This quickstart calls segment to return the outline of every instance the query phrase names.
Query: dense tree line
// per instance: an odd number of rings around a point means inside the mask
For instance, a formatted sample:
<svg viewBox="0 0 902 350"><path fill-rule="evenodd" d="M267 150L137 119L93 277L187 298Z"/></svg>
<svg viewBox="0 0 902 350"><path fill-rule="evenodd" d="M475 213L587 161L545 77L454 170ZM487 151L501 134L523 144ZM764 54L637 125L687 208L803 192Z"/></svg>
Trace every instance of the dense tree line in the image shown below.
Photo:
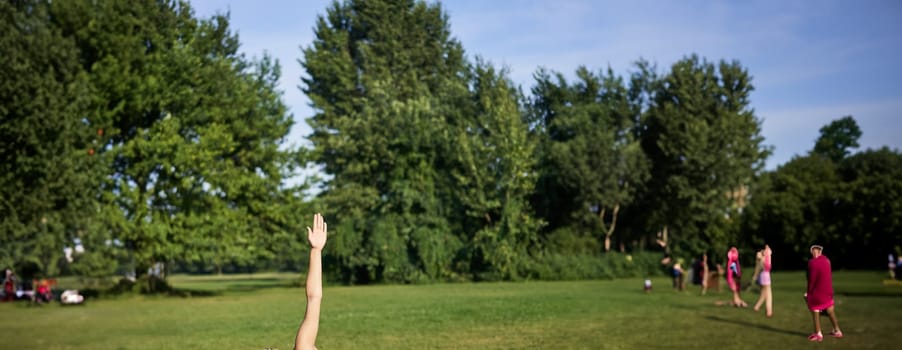
<svg viewBox="0 0 902 350"><path fill-rule="evenodd" d="M851 115L836 120L820 129L821 135L808 155L796 157L772 171L762 175L753 192L755 196L744 214L742 234L745 241L754 244L766 243L789 254L775 261L784 268L800 268L804 266L806 249L815 241L829 248L837 267L872 269L885 266L888 253L899 256L902 245L902 176L902 153L885 147L852 153L852 149L857 148L861 132Z"/></svg>
<svg viewBox="0 0 902 350"><path fill-rule="evenodd" d="M219 267L227 263L250 264L294 245L300 227L293 215L300 205L300 189L283 186L283 180L302 161L299 151L280 148L293 121L275 88L280 67L268 57L250 61L238 52L239 42L223 15L206 20L196 19L188 3L172 1L2 1L0 8L3 17L2 46L2 151L3 163L0 256L3 265L55 275L61 262L79 275L109 275L122 263L142 276L152 267L173 261L198 262Z"/></svg>
<svg viewBox="0 0 902 350"><path fill-rule="evenodd" d="M325 253L327 274L347 283L598 277L652 272L664 252L687 259L706 251L717 261L731 244L750 249L768 242L778 253L777 265L800 268L808 245L815 241L830 247L836 265L846 267L871 267L901 243L902 160L897 150L883 149L852 153L861 134L851 116L824 127L810 154L796 158L773 171L762 170L769 150L749 97L753 89L751 74L739 63L688 56L662 70L640 59L626 76L581 66L572 75L539 68L528 93L510 81L506 71L479 57L470 58L450 31L449 19L440 4L412 0L336 1L317 19L314 42L304 45L299 62L307 72L300 85L312 102L310 149L291 149L283 145L292 121L276 87L280 64L268 57L252 60L239 53L239 38L230 30L227 14L198 20L187 2L160 0L125 2L77 0L65 1L2 1L0 80L0 263L52 275L67 272L96 277L132 269L141 275L157 265L188 271L279 269L303 267L303 225L314 208L325 213L332 235ZM285 180L307 163L320 167L325 175L316 198L303 198L307 183L290 187Z"/></svg>
<svg viewBox="0 0 902 350"><path fill-rule="evenodd" d="M316 41L305 50L302 64L308 73L303 85L317 113L309 120L313 128L313 158L332 176L320 198L335 215L337 241L331 254L338 274L348 282L413 281L424 279L487 278L517 279L532 276L543 260L558 255L597 256L601 251L658 249L689 255L708 249L724 250L737 239L740 198L731 195L749 187L768 153L760 133L760 121L750 108L751 76L738 62L712 62L689 55L662 73L646 62L639 62L628 81L609 70L598 72L579 67L572 82L562 73L539 69L531 96L520 93L502 71L481 60L468 61L459 43L450 35L448 21L440 5L414 1L350 1L333 4L315 26Z"/></svg>

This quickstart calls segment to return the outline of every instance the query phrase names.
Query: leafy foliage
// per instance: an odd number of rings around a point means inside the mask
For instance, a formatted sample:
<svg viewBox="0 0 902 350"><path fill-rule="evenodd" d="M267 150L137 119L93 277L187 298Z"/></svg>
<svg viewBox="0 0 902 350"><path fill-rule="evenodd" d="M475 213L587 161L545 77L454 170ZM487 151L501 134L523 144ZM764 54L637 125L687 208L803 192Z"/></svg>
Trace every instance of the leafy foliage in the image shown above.
<svg viewBox="0 0 902 350"><path fill-rule="evenodd" d="M694 254L710 249L723 252L735 240L735 221L748 194L744 191L761 168L769 151L763 144L763 138L760 134L761 122L750 107L749 95L753 89L750 74L737 62L721 62L715 65L693 55L674 64L670 72L653 86L651 107L644 118L643 147L652 164L650 180L642 195L641 213L647 216L648 230L669 229L670 248Z"/></svg>
<svg viewBox="0 0 902 350"><path fill-rule="evenodd" d="M902 182L899 177L902 172L902 154L887 148L866 151L847 156L842 152L835 153L837 160L818 151L831 131L841 125L850 126L844 130L856 130L853 117L845 117L827 125L821 129L824 134L817 142L810 155L797 157L774 171L763 174L743 220L743 234L745 240L757 245L766 243L787 253L787 259L778 262L782 267L799 268L804 266L809 246L816 243L826 247L825 254L829 254L835 267L870 268L884 265L886 254L898 254L902 245L902 233L899 195L902 191ZM846 140L855 140L856 136Z"/></svg>
<svg viewBox="0 0 902 350"><path fill-rule="evenodd" d="M59 273L58 264L63 257L65 247L73 247L75 239L84 234L95 207L91 200L96 194L98 162L94 154L96 145L92 143L93 130L83 119L88 112L88 85L79 63L76 44L45 19L49 16L49 5L41 2L1 2L0 7L0 83L0 198L0 264L10 267L36 266L40 274L53 275Z"/></svg>
<svg viewBox="0 0 902 350"><path fill-rule="evenodd" d="M304 80L304 90L310 97L317 112L309 121L313 129L314 157L331 177L322 196L330 209L343 215L334 219L338 226L336 248L330 253L341 268L342 279L349 282L392 281L412 282L427 279L454 279L464 275L483 276L478 278L516 278L523 275L521 260L529 256L528 249L536 244L536 230L542 223L532 218L526 199L534 184L532 145L518 105L516 91L503 74L486 63L467 64L460 43L450 37L449 23L440 6L411 1L351 1L333 4L319 20L313 45L305 50L302 64L310 76Z"/></svg>
<svg viewBox="0 0 902 350"><path fill-rule="evenodd" d="M635 199L637 191L648 179L648 162L637 137L641 106L630 94L622 79L614 75L610 69L604 74L594 74L583 66L576 71L577 83L569 84L560 72L554 75L541 69L536 75L537 83L533 90L534 96L531 102L531 112L543 131L542 147L540 151L542 176L538 193L540 210L553 226L571 226L594 237L605 237L605 251L610 250L610 236L614 230L620 208L630 205ZM605 212L612 214L609 219Z"/></svg>
<svg viewBox="0 0 902 350"><path fill-rule="evenodd" d="M0 264L48 276L67 272L99 279L114 273L137 272L138 285L122 284L122 289L147 291L168 286L157 276L141 276L160 266L198 272L297 268L304 265L303 213L325 212L333 235L325 255L327 274L346 283L412 283L432 281L603 278L655 274L661 252L684 258L706 251L716 258L731 245L757 246L767 242L778 252L777 266L800 267L811 242L826 244L836 266L867 267L884 254L902 249L902 169L899 151L886 148L855 153L861 132L851 115L824 126L812 151L766 173L761 170L769 151L761 135L761 121L751 108L752 75L736 61L711 62L692 54L662 71L640 59L627 79L608 70L576 69L572 77L540 68L528 95L510 81L507 72L480 58L470 59L453 35L441 4L414 0L351 0L332 3L318 19L313 42L303 49L301 88L313 102L311 149L290 149L283 143L293 122L277 88L280 65L266 55L252 61L239 52L240 42L223 14L199 20L187 2L169 0L118 2L25 0L0 3L0 196ZM304 198L309 181L290 186L286 180L309 161L326 175L316 198Z"/></svg>
<svg viewBox="0 0 902 350"><path fill-rule="evenodd" d="M812 153L827 157L835 162L839 162L850 154L850 149L859 147L858 140L862 134L860 129L852 116L846 116L840 119L835 120L820 129L821 134L816 142Z"/></svg>
<svg viewBox="0 0 902 350"><path fill-rule="evenodd" d="M304 88L317 112L308 122L315 132L309 137L314 146L313 157L331 177L321 197L331 211L343 214L330 220L336 224L335 248L327 253L340 264L342 279L349 282L390 281L416 281L421 279L449 277L451 261L461 247L460 239L451 234L448 179L439 173L451 159L447 153L450 127L457 115L452 103L466 99L466 66L460 44L451 38L447 21L439 6L412 1L352 1L333 4L317 23L314 44L304 50L303 65L310 77L304 79Z"/></svg>
<svg viewBox="0 0 902 350"><path fill-rule="evenodd" d="M288 208L298 208L300 188L283 188L283 178L299 164L301 153L280 148L292 122L276 88L279 66L269 58L251 62L237 53L238 39L228 29L228 18L219 15L209 20L196 20L188 3L148 0L133 2L66 1L62 2L27 1L15 8L3 5L10 18L22 18L10 23L10 45L20 45L9 58L26 64L10 62L12 66L37 75L6 81L45 87L19 89L24 96L4 103L5 108L18 114L3 117L10 130L47 130L33 137L34 152L3 152L21 164L16 169L39 169L55 175L13 173L12 182L30 178L58 181L59 185L36 183L29 187L54 193L59 199L22 192L22 197L50 208L12 215L22 225L29 223L48 232L34 239L21 237L25 244L55 243L36 253L49 259L62 255L62 245L78 245L88 253L75 264L90 271L115 262L95 254L124 247L139 276L154 264L174 261L205 261L219 266L227 262L249 263L272 252L280 241L290 241L298 229ZM21 46L38 38L45 46ZM21 149L26 145L4 144L4 149ZM29 119L42 114L51 117L33 121ZM37 96L47 96L47 100L33 99Z"/></svg>
<svg viewBox="0 0 902 350"><path fill-rule="evenodd" d="M517 279L527 274L526 263L531 259L530 250L539 247L538 231L544 223L532 216L528 198L534 189L536 176L534 154L536 143L530 136L518 105L517 93L503 71L499 72L487 63L479 61L473 70L472 106L459 122L457 139L453 144L457 149L452 151L458 158L453 168L455 197L463 209L465 215L457 220L464 223L464 238L468 238L471 265L482 266L474 268L475 272L487 273L483 277L491 276L506 279Z"/></svg>

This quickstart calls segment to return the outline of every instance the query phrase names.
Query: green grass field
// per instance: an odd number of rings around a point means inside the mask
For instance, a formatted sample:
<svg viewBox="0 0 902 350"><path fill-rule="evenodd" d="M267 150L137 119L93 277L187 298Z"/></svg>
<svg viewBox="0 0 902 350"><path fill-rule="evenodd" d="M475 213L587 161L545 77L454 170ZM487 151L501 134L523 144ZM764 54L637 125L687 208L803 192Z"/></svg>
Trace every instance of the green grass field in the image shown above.
<svg viewBox="0 0 902 350"><path fill-rule="evenodd" d="M842 339L827 338L819 346L805 340L811 329L811 319L800 296L804 290L804 273L774 273L775 315L771 320L749 309L715 306L715 301L728 299L727 292L699 296L695 287L681 293L671 289L667 278L654 279L654 291L648 295L642 292L642 280L452 284L400 286L326 287L321 326L317 344L320 349L681 349L793 349L804 348L886 349L902 347L902 286L883 286L881 272L838 272L834 274L838 315L846 337ZM105 300L91 300L83 306L0 304L0 349L290 349L305 306L303 289L290 287L299 277L290 273L217 276L174 276L170 281L177 288L203 292L203 297L163 297L129 296ZM757 292L744 293L744 299L751 304L757 299ZM829 320L823 317L824 326L829 330Z"/></svg>

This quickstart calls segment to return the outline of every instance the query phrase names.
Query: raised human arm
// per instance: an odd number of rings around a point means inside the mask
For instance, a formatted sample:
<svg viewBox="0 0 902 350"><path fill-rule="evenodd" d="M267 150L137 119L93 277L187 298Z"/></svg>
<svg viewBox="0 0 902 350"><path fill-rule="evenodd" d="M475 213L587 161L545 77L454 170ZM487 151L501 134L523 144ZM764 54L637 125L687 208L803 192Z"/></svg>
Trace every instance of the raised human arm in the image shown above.
<svg viewBox="0 0 902 350"><path fill-rule="evenodd" d="M756 255L756 264L753 273L752 278L752 282L757 281L759 276L762 271L763 267L764 256L762 251L759 251Z"/></svg>
<svg viewBox="0 0 902 350"><path fill-rule="evenodd" d="M320 307L323 294L322 287L322 250L326 242L327 236L327 226L321 214L318 213L314 215L313 228L307 227L308 235L308 240L311 246L308 272L306 282L306 289L307 305L305 315L297 334L295 344L295 349L300 350L308 350L315 349L315 342L318 330L320 311Z"/></svg>

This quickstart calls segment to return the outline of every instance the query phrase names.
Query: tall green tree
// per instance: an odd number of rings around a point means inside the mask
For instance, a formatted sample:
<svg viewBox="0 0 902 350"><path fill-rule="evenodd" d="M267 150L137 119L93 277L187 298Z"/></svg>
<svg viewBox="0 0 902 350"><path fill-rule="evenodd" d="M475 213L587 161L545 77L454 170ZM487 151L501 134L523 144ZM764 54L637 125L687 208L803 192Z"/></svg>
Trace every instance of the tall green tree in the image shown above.
<svg viewBox="0 0 902 350"><path fill-rule="evenodd" d="M303 66L308 74L302 90L310 97L316 114L308 120L314 132L311 136L314 158L331 177L321 197L332 212L343 213L329 222L335 222L332 258L340 267L342 278L349 282L404 281L448 277L451 261L463 245L447 217L452 213L450 179L443 174L452 159L447 131L460 113L456 106L467 99L467 68L460 43L451 37L448 20L440 6L417 1L349 1L333 3L317 21L314 44L304 50Z"/></svg>
<svg viewBox="0 0 902 350"><path fill-rule="evenodd" d="M187 2L145 0L135 2L53 1L52 17L64 35L73 38L79 50L79 60L89 77L92 92L87 124L104 132L97 153L107 160L103 202L105 233L128 249L139 276L158 263L205 260L217 265L225 261L250 262L257 256L270 254L275 244L273 237L289 241L299 229L279 206L297 204L297 189L283 188L283 179L301 160L297 152L280 148L292 122L276 88L279 66L267 58L251 62L238 53L239 39L229 30L227 17L218 15L208 20L197 20Z"/></svg>
<svg viewBox="0 0 902 350"><path fill-rule="evenodd" d="M837 163L850 154L850 150L859 147L858 140L863 134L852 116L845 116L845 117L835 120L820 129L820 135L811 153L826 157Z"/></svg>
<svg viewBox="0 0 902 350"><path fill-rule="evenodd" d="M837 196L841 201L835 202L836 214L823 218L834 223L837 228L836 243L831 248L835 253L845 258L840 266L869 269L880 265L885 255L893 252L897 257L902 251L902 152L885 147L875 150L867 150L847 157L838 166L838 174L843 183Z"/></svg>
<svg viewBox="0 0 902 350"><path fill-rule="evenodd" d="M714 64L694 55L676 62L655 87L654 100L644 119L642 145L651 160L651 178L643 196L643 210L647 213L651 230L667 234L668 249L696 253L710 248L724 249L735 240L736 218L747 193L745 189L760 170L769 151L763 144L761 121L750 106L749 96L753 88L750 74L737 62L721 62Z"/></svg>
<svg viewBox="0 0 902 350"><path fill-rule="evenodd" d="M532 211L528 200L534 189L537 175L534 154L537 141L530 137L528 126L520 107L518 93L504 71L499 71L484 61L478 61L473 68L472 107L458 123L456 128L457 136L451 143L456 149L457 163L453 168L456 196L466 215L462 229L469 248L472 272L505 279L516 279L526 275L528 262L532 255L531 250L538 247L538 233L543 223L532 216Z"/></svg>
<svg viewBox="0 0 902 350"><path fill-rule="evenodd" d="M789 254L779 264L786 268L802 268L807 260L808 247L816 242L827 247L836 267L869 268L881 265L884 254L898 253L902 240L899 194L902 190L902 183L899 179L902 172L902 155L897 151L884 148L847 155L843 152L835 152L836 162L829 155L816 150L830 137L822 136L808 155L795 158L771 172L765 173L752 189L754 195L743 217L742 232L746 241L755 245L768 244ZM822 127L822 134L830 134L840 125L855 125L854 119L848 117ZM858 137L845 138L852 141ZM830 147L834 151L840 148Z"/></svg>
<svg viewBox="0 0 902 350"><path fill-rule="evenodd" d="M553 75L541 69L536 76L537 84L533 91L532 112L543 126L546 136L542 152L543 186L541 196L546 198L546 215L560 226L572 225L579 231L588 232L590 237L603 241L605 252L610 250L612 237L622 207L632 203L637 189L647 180L648 164L635 132L641 109L621 78L614 75L612 69L598 75L583 67L576 70L577 83L568 84L560 73Z"/></svg>
<svg viewBox="0 0 902 350"><path fill-rule="evenodd" d="M833 247L837 240L837 228L831 218L840 214L837 210L836 204L848 198L841 192L841 182L836 170L836 165L827 158L809 155L794 158L771 172L764 173L751 187L753 195L743 214L742 221L742 230L745 241L755 246L769 245L776 251L786 252L786 258L776 262L779 268L803 268L808 258L808 248L815 243Z"/></svg>
<svg viewBox="0 0 902 350"><path fill-rule="evenodd" d="M57 274L64 247L73 248L95 213L96 190L102 175L98 174L92 128L84 122L88 112L88 86L85 75L78 63L78 51L74 41L66 37L50 22L49 2L39 1L0 2L0 265L51 275Z"/></svg>

